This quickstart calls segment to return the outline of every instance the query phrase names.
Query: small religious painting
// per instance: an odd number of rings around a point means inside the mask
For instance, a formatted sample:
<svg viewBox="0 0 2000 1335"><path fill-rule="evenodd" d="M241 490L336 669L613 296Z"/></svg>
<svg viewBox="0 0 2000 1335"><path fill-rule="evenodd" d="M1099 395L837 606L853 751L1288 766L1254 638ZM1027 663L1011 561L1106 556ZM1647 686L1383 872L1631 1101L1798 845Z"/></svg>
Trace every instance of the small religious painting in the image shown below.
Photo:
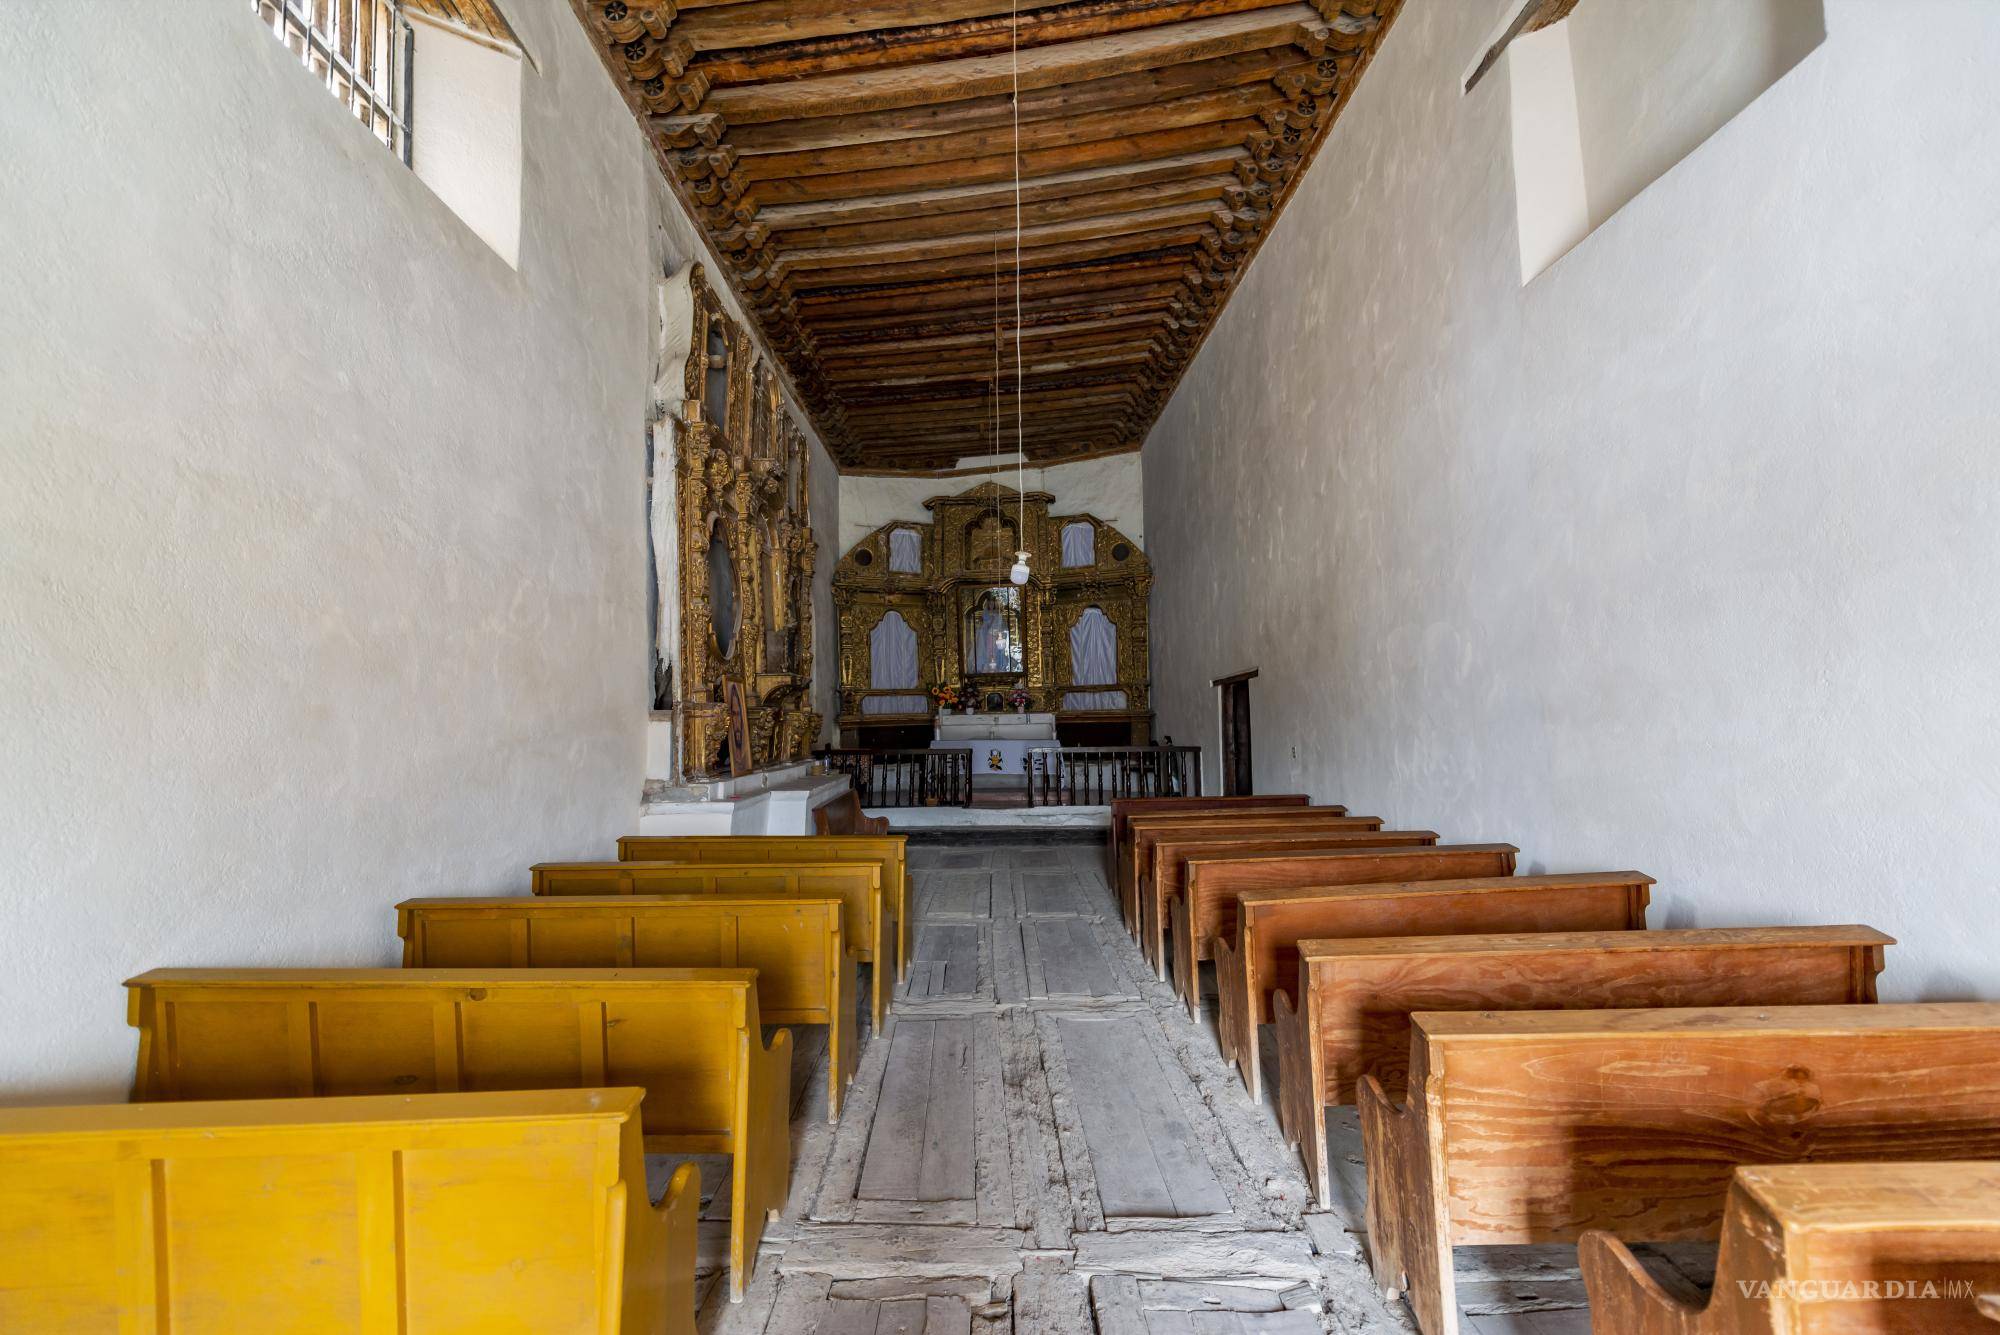
<svg viewBox="0 0 2000 1335"><path fill-rule="evenodd" d="M725 686L730 768L732 777L740 777L750 772L753 767L746 701L741 684L731 679Z"/></svg>

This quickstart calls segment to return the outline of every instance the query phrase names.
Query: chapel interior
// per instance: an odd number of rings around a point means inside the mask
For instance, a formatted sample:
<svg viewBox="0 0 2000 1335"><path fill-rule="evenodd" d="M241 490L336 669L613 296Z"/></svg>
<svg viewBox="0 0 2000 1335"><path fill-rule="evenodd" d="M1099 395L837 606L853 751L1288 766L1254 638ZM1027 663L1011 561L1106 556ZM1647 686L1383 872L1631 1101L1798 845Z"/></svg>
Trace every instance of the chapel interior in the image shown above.
<svg viewBox="0 0 2000 1335"><path fill-rule="evenodd" d="M0 8L0 737L0 1333L493 1335L2000 1335L2000 4L1993 0L196 0L111 6L13 0Z"/></svg>

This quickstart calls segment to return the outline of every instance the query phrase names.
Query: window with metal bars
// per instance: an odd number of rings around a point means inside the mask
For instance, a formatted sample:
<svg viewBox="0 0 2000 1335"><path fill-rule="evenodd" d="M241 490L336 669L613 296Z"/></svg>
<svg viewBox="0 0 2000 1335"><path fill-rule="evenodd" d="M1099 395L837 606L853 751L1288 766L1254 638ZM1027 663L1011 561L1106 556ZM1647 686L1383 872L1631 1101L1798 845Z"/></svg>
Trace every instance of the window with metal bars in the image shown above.
<svg viewBox="0 0 2000 1335"><path fill-rule="evenodd" d="M410 114L413 37L399 0L251 0L252 11L363 124L408 166L412 163Z"/></svg>

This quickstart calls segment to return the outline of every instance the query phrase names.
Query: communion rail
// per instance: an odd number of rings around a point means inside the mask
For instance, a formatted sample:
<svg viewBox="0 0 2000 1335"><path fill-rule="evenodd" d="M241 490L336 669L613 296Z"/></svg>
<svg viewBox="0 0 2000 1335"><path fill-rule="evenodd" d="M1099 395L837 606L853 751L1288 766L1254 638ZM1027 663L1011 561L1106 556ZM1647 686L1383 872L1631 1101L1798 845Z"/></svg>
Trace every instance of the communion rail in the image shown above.
<svg viewBox="0 0 2000 1335"><path fill-rule="evenodd" d="M1201 748L1197 746L1160 746L1136 748L1032 748L1026 755L1029 806L1105 805L1116 799L1152 797L1201 796Z"/></svg>
<svg viewBox="0 0 2000 1335"><path fill-rule="evenodd" d="M973 754L971 748L937 749L875 751L852 749L831 749L821 753L831 771L847 773L863 808L950 806L971 806Z"/></svg>

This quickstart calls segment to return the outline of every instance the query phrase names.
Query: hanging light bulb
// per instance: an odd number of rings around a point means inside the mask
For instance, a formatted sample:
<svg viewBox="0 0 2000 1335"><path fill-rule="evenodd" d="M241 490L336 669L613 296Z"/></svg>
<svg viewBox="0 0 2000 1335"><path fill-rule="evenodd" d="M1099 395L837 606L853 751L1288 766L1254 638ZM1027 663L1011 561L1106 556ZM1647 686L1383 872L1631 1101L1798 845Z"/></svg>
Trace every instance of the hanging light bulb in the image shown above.
<svg viewBox="0 0 2000 1335"><path fill-rule="evenodd" d="M1017 461L1017 538L1025 542L1025 449L1023 419L1024 377L1024 326L1021 295L1022 229L1018 48L1018 2L1011 6L1010 25L1012 56L1012 99L1014 192L1015 217L1014 234L1014 275L1016 390L1015 401ZM1030 577L1030 551L1019 549L1009 575L1012 585L1025 587Z"/></svg>

